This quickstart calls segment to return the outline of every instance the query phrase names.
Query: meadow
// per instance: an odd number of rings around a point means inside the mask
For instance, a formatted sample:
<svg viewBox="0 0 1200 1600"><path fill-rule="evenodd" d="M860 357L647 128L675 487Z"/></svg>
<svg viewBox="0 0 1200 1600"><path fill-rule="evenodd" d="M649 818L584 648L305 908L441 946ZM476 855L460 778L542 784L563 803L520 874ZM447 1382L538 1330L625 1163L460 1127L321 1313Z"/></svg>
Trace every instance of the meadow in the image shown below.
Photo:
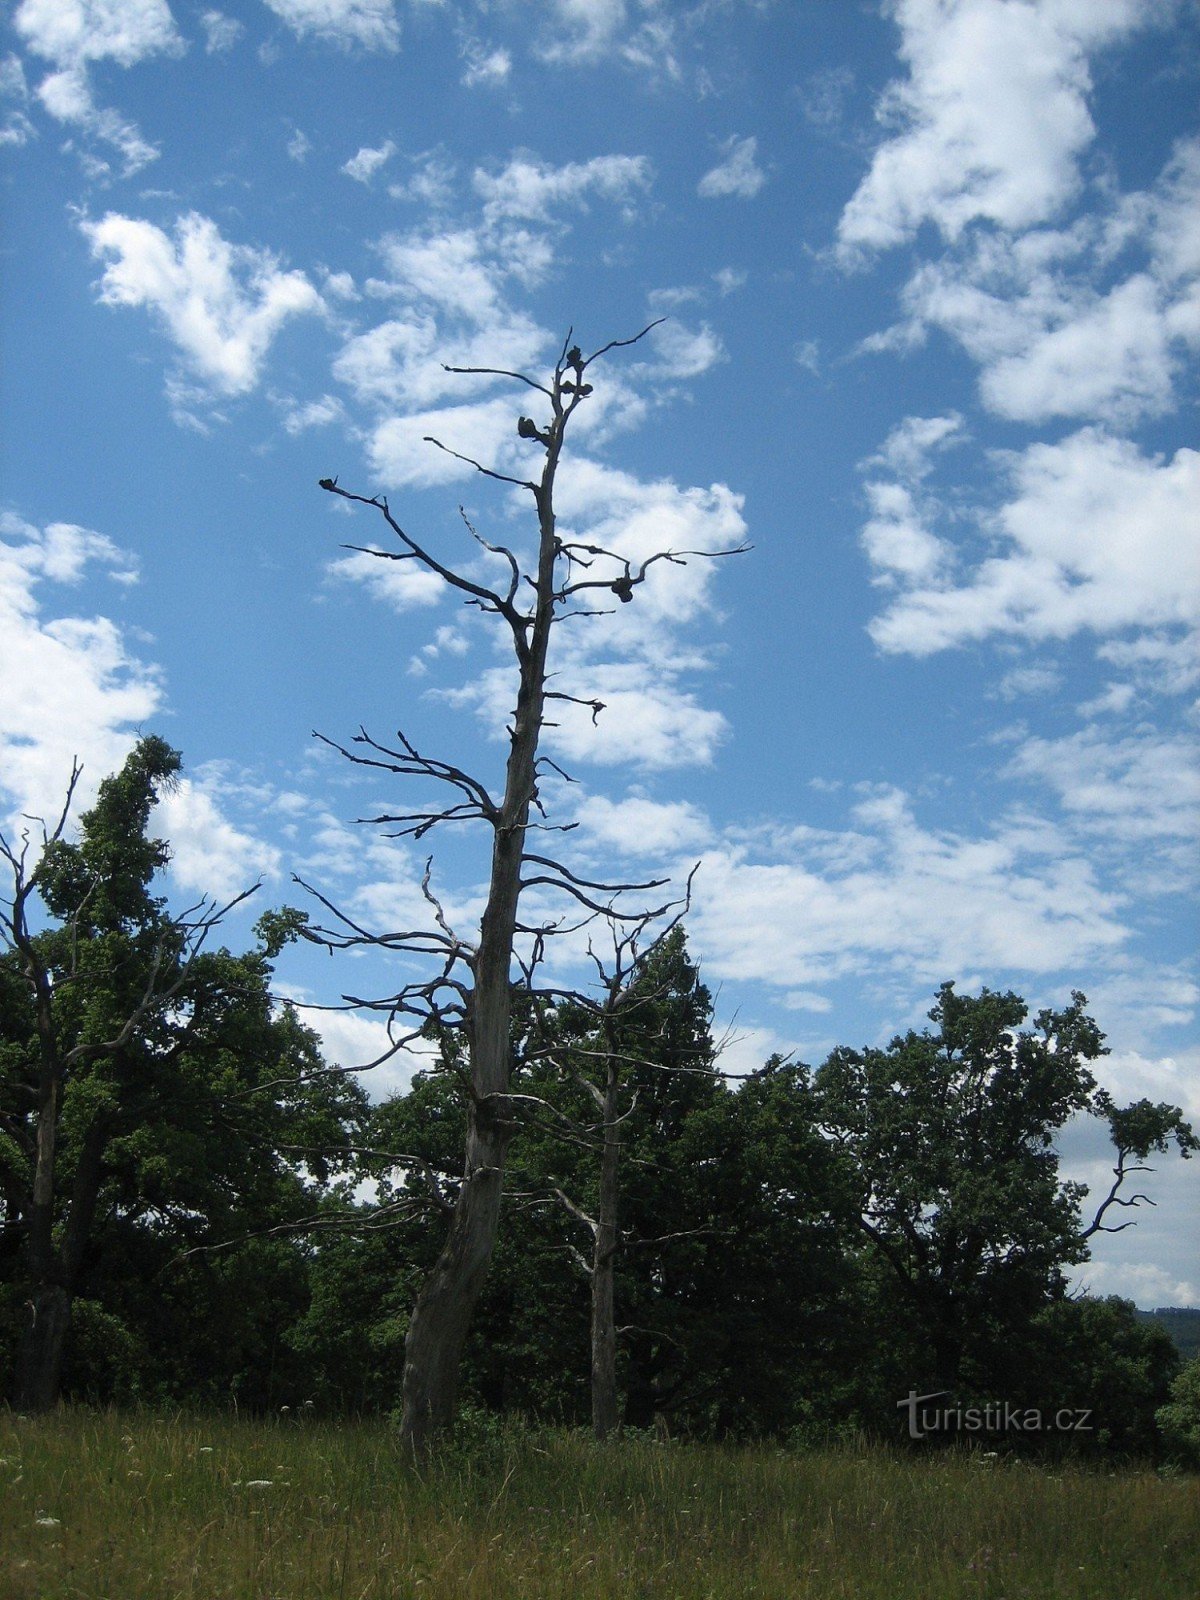
<svg viewBox="0 0 1200 1600"><path fill-rule="evenodd" d="M726 1448L628 1439L604 1448L562 1431L480 1433L420 1472L400 1459L392 1430L382 1422L323 1422L286 1415L272 1421L63 1409L38 1421L0 1414L0 1595L6 1600L450 1600L614 1600L959 1600L1193 1600L1200 1591L1200 1480L1131 1470L1046 1466L963 1452L911 1455L853 1446L800 1452L769 1447Z"/></svg>

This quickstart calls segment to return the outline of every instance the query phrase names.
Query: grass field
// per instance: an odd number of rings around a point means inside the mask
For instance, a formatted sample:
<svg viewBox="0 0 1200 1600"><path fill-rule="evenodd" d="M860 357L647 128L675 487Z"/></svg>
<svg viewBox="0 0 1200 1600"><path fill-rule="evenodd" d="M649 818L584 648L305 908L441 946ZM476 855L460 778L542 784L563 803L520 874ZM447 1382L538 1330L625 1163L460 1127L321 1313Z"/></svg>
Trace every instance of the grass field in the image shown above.
<svg viewBox="0 0 1200 1600"><path fill-rule="evenodd" d="M1195 1600L1200 1593L1200 1479L1162 1479L1151 1472L1053 1469L957 1454L910 1457L863 1449L797 1453L628 1441L600 1450L579 1436L550 1433L486 1440L420 1474L402 1464L385 1424L177 1418L67 1410L35 1422L0 1413L0 1596L32 1600L400 1600L424 1596L461 1600L641 1600L940 1600L944 1597L1065 1600Z"/></svg>

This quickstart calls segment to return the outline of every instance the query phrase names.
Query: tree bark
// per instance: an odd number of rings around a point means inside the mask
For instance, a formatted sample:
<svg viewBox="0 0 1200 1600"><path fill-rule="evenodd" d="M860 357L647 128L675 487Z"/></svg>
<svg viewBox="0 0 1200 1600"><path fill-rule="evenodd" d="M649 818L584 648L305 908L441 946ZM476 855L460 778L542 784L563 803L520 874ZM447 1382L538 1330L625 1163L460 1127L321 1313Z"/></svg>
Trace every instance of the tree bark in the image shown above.
<svg viewBox="0 0 1200 1600"><path fill-rule="evenodd" d="M60 1398L64 1360L76 1286L93 1223L101 1181L106 1132L99 1117L90 1124L82 1142L60 1245L55 1246L52 1231L56 1129L43 1141L39 1136L39 1156L29 1234L29 1255L33 1279L27 1322L18 1355L14 1388L14 1405L18 1411L34 1414L52 1409ZM48 1105L57 1107L57 1085ZM39 1133L50 1124L46 1116L40 1120Z"/></svg>
<svg viewBox="0 0 1200 1600"><path fill-rule="evenodd" d="M619 1429L620 1422L616 1367L616 1341L614 1307L615 1262L618 1239L620 1136L617 1118L619 1081L618 1066L610 1053L605 1088L603 1126L604 1142L601 1160L599 1207L597 1213L591 1280L591 1379L593 1435L602 1443Z"/></svg>
<svg viewBox="0 0 1200 1600"><path fill-rule="evenodd" d="M506 1155L513 1128L507 1101L512 1066L511 1019L512 960L529 810L536 791L538 747L544 720L546 660L554 614L556 542L553 490L565 417L555 394L555 417L540 485L536 491L540 533L536 606L527 637L515 637L520 676L507 765L504 798L494 829L489 895L481 923L468 1020L471 1080L465 1172L443 1249L415 1304L406 1340L400 1435L403 1446L418 1459L426 1456L435 1438L452 1428L456 1409L460 1360L472 1315L487 1275L498 1230Z"/></svg>
<svg viewBox="0 0 1200 1600"><path fill-rule="evenodd" d="M36 1414L51 1410L59 1399L66 1340L70 1325L72 1297L61 1284L48 1282L36 1287L28 1305L29 1315L18 1356L13 1406L19 1413Z"/></svg>

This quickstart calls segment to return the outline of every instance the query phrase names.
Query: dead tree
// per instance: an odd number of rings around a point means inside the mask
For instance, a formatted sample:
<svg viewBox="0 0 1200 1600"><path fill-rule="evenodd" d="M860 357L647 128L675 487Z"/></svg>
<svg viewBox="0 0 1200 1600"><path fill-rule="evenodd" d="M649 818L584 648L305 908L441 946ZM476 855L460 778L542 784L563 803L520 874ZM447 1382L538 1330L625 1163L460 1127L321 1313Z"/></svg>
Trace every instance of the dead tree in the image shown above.
<svg viewBox="0 0 1200 1600"><path fill-rule="evenodd" d="M620 1225L622 1127L636 1109L637 1093L625 1093L630 1069L678 1070L654 1060L646 1047L654 1041L640 1038L642 1019L665 995L665 986L646 985L647 968L684 916L690 904L693 869L684 900L663 909L672 915L647 946L645 940L656 918L647 914L609 925L612 946L611 965L589 945L589 952L598 976L596 996L577 991L554 992L555 1004L568 1007L577 1025L581 1015L592 1030L586 1043L563 1045L552 1039L529 1050L527 1060L548 1059L592 1101L597 1116L587 1121L571 1119L552 1105L542 1120L543 1129L594 1149L598 1157L598 1183L594 1216L561 1187L554 1187L554 1197L572 1219L587 1230L592 1244L588 1257L571 1247L571 1252L588 1277L590 1291L591 1397L593 1436L602 1443L620 1428L620 1403L617 1380L617 1329L615 1317L615 1272L618 1257L626 1244ZM683 1068L714 1075L711 1065Z"/></svg>
<svg viewBox="0 0 1200 1600"><path fill-rule="evenodd" d="M647 328L630 340L614 340L587 357L568 335L548 382L498 368L452 368L446 370L520 382L534 393L542 417L519 416L516 434L542 452L540 473L526 480L508 475L447 449L489 479L524 490L534 498L538 536L536 562L525 572L512 549L491 544L466 525L480 546L505 564L508 578L494 589L447 565L399 525L385 497L353 494L331 479L320 480L324 490L379 512L397 546L368 552L385 560L414 561L507 628L515 658L516 688L503 790L498 796L463 768L422 753L400 732L394 745L380 744L362 730L354 741L368 753L335 746L357 764L444 785L454 793L450 803L372 819L418 839L441 822L478 821L492 831L489 888L477 938L469 941L453 931L425 876L432 925L383 935L370 933L317 895L334 916L333 926L310 929L310 936L334 948L364 944L433 959L438 970L383 1001L345 1000L386 1014L395 1049L427 1030L460 1029L465 1036L469 1063L464 1173L441 1255L418 1296L406 1340L401 1433L406 1447L419 1456L454 1422L461 1352L496 1240L507 1149L517 1123L509 1099L512 1058L510 1027L515 942L526 935L537 953L562 923L523 924L518 913L522 893L534 886L565 898L584 918L617 916L622 894L657 885L601 883L578 876L555 857L529 850L529 829L547 826L539 795L539 779L557 765L538 752L550 700L572 701L599 715L602 703L548 688L548 654L555 626L568 618L604 614L591 602L612 598L628 604L655 564L735 552L658 551L638 563L597 545L560 539L556 530L555 483L569 423L592 391L587 372L601 356L643 338Z"/></svg>

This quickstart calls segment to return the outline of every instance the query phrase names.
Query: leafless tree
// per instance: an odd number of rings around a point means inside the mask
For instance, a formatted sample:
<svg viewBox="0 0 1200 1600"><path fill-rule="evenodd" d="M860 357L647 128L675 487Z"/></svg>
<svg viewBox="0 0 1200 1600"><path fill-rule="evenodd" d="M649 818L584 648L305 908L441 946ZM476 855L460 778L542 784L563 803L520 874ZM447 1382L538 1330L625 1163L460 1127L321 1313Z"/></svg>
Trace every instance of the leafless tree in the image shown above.
<svg viewBox="0 0 1200 1600"><path fill-rule="evenodd" d="M384 772L431 781L451 791L446 803L372 819L418 839L442 822L478 821L491 830L491 866L486 902L476 939L456 934L425 876L423 888L431 915L426 927L373 934L318 895L333 916L330 926L310 928L310 936L335 948L367 945L432 960L432 975L407 984L385 1000L345 999L386 1014L394 1049L430 1030L457 1029L465 1036L469 1066L464 1170L441 1255L419 1293L407 1335L401 1432L408 1449L420 1456L454 1421L461 1354L475 1304L485 1281L497 1234L507 1148L518 1123L509 1096L513 1059L510 1031L513 985L529 979L553 933L564 931L564 919L524 924L518 911L523 892L535 887L577 911L574 927L591 918L620 918L624 895L659 885L603 882L579 876L555 856L530 849L529 831L548 828L538 783L556 764L539 751L549 701L571 701L599 715L602 703L548 687L548 654L556 625L568 619L606 614L604 601L631 602L655 564L735 553L663 549L639 563L598 545L560 538L556 527L555 484L569 424L592 392L588 371L603 355L644 338L648 327L631 339L611 341L587 357L569 336L547 381L503 369L451 367L449 371L517 381L534 393L540 417L520 416L517 435L542 451L541 472L529 479L515 478L448 450L489 479L529 492L537 515L537 555L526 571L512 549L486 541L466 522L473 539L508 568L505 582L493 588L448 565L401 526L384 497L357 495L324 478L321 487L343 499L376 509L396 544L370 553L383 560L414 561L508 630L515 660L515 696L503 790L495 797L486 784L460 767L422 752L401 732L393 744L381 744L361 729L354 750L337 746L352 761ZM531 951L522 975L514 969L516 945L524 937Z"/></svg>
<svg viewBox="0 0 1200 1600"><path fill-rule="evenodd" d="M615 1317L615 1268L624 1242L620 1226L622 1127L636 1107L636 1096L624 1092L630 1068L714 1072L710 1064L670 1068L650 1058L644 1047L653 1041L639 1037L639 1020L667 995L665 986L656 988L643 980L650 961L682 919L690 904L693 870L684 900L664 909L671 919L646 943L656 918L648 914L609 924L611 960L588 948L597 976L597 996L574 990L553 997L593 1020L593 1031L587 1046L550 1043L530 1051L530 1057L543 1056L554 1061L592 1101L597 1115L586 1122L568 1120L561 1112L552 1115L548 1132L560 1131L563 1122L572 1141L591 1144L599 1156L599 1178L594 1216L560 1187L554 1189L554 1197L575 1222L586 1228L592 1243L589 1257L571 1247L590 1284L592 1434L602 1443L620 1427L620 1405L617 1381L617 1329Z"/></svg>

